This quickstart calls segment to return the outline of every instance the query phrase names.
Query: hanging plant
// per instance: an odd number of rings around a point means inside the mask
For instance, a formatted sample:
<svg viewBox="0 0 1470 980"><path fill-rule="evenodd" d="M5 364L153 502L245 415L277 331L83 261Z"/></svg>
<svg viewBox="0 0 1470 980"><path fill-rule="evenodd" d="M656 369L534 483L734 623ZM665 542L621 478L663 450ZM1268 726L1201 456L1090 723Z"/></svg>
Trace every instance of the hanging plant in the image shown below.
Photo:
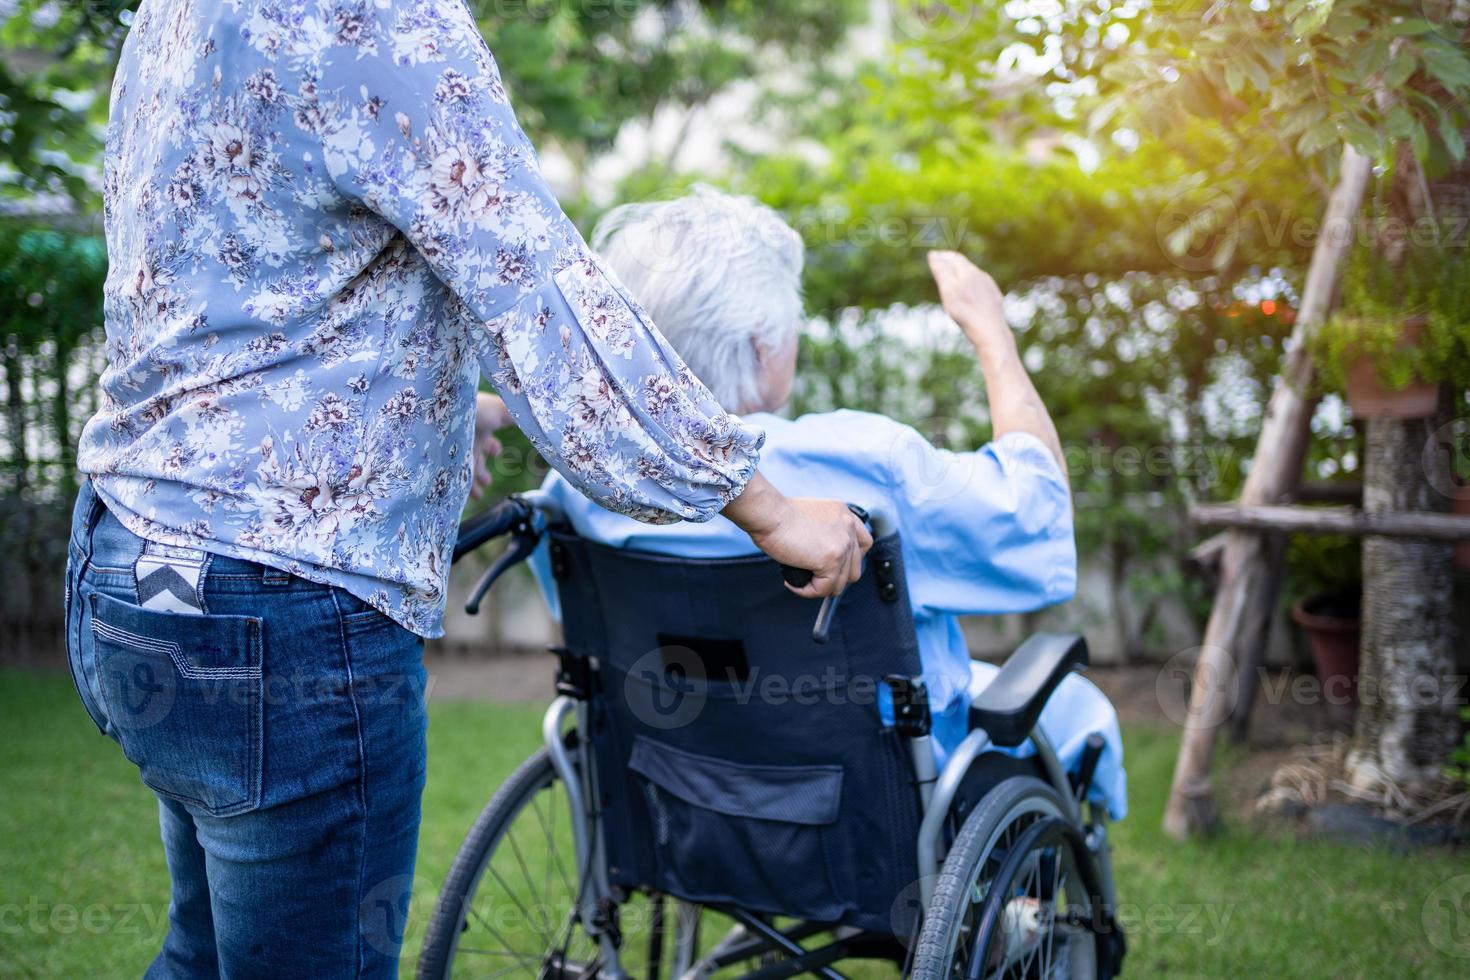
<svg viewBox="0 0 1470 980"><path fill-rule="evenodd" d="M1470 258L1465 249L1410 248L1398 263L1390 263L1365 246L1354 253L1344 279L1342 309L1315 334L1313 352L1325 390L1346 394L1355 414L1364 417L1421 417L1432 413L1441 384L1460 390L1470 388Z"/></svg>

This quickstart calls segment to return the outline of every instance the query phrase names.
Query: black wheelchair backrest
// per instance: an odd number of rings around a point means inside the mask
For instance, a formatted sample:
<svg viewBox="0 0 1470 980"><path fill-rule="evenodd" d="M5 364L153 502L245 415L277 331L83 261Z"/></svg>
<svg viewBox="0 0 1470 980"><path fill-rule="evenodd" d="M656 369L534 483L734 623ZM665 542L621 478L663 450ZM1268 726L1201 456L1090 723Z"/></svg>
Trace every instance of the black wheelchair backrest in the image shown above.
<svg viewBox="0 0 1470 980"><path fill-rule="evenodd" d="M817 602L797 597L784 588L779 566L763 556L708 560L684 559L611 548L583 540L566 529L551 529L550 545L568 650L596 662L590 707L610 867L615 885L648 887L694 901L904 934L911 910L895 899L916 877L914 850L920 810L907 741L881 719L879 703L891 695L885 677L920 675L920 664L897 534L876 540L860 580L848 589L837 610L826 645L811 639Z"/></svg>

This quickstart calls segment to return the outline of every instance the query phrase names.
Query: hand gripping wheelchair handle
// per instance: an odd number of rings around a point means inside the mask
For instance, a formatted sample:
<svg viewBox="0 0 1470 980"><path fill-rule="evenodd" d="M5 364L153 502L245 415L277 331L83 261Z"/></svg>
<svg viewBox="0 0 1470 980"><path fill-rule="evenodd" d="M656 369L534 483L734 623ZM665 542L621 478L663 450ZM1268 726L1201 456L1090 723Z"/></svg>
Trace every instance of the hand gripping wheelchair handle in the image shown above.
<svg viewBox="0 0 1470 980"><path fill-rule="evenodd" d="M487 542L512 530L518 525L531 520L534 511L531 505L517 496L510 496L488 508L483 512L463 522L458 533L451 561L457 561L466 554L478 548Z"/></svg>
<svg viewBox="0 0 1470 980"><path fill-rule="evenodd" d="M813 642L819 644L828 643L831 624L843 592L839 592L824 599L816 617L812 633ZM810 583L813 577L813 571L782 564L781 569L784 581L795 588L801 588ZM848 509L875 532L880 521L871 519L867 510L849 502Z"/></svg>
<svg viewBox="0 0 1470 980"><path fill-rule="evenodd" d="M475 615L489 590L506 571L530 557L540 539L541 534L535 523L535 509L531 503L517 496L512 496L496 504L483 513L463 523L456 543L452 561L485 543L508 532L513 535L510 545L482 576L473 589L464 609L468 614Z"/></svg>

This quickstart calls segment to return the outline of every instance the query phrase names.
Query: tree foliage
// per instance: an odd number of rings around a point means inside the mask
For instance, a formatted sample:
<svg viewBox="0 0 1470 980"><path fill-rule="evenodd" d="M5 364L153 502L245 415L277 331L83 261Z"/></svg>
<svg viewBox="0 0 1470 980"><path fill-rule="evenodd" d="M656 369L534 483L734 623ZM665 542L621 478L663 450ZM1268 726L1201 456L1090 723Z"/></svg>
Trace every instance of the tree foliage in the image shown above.
<svg viewBox="0 0 1470 980"><path fill-rule="evenodd" d="M767 59L818 65L864 9L858 0L802 0L773 6L746 0L588 0L467 0L498 60L516 102L518 118L536 143L556 143L576 164L608 146L628 120L651 117L661 106L701 106L736 80L746 79ZM112 69L138 0L19 0L0 32L0 186L13 194L58 193L95 205L88 177L97 166Z"/></svg>

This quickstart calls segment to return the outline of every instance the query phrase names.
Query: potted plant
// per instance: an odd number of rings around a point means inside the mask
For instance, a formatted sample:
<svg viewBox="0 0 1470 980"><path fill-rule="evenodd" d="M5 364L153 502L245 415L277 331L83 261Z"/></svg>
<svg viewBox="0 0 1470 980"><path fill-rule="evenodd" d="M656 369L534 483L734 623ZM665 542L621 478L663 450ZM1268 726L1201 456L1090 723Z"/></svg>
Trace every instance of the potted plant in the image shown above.
<svg viewBox="0 0 1470 980"><path fill-rule="evenodd" d="M1361 553L1358 539L1341 535L1293 536L1287 554L1290 594L1297 597L1291 607L1291 616L1306 640L1324 696L1338 725L1349 726L1357 703L1357 680L1359 667L1361 588Z"/></svg>
<svg viewBox="0 0 1470 980"><path fill-rule="evenodd" d="M1314 337L1314 356L1326 389L1343 392L1355 416L1363 418L1419 418L1434 414L1442 385L1459 392L1470 386L1470 259L1465 248L1408 247L1398 262L1389 263L1366 247L1356 250L1344 279L1342 308Z"/></svg>

